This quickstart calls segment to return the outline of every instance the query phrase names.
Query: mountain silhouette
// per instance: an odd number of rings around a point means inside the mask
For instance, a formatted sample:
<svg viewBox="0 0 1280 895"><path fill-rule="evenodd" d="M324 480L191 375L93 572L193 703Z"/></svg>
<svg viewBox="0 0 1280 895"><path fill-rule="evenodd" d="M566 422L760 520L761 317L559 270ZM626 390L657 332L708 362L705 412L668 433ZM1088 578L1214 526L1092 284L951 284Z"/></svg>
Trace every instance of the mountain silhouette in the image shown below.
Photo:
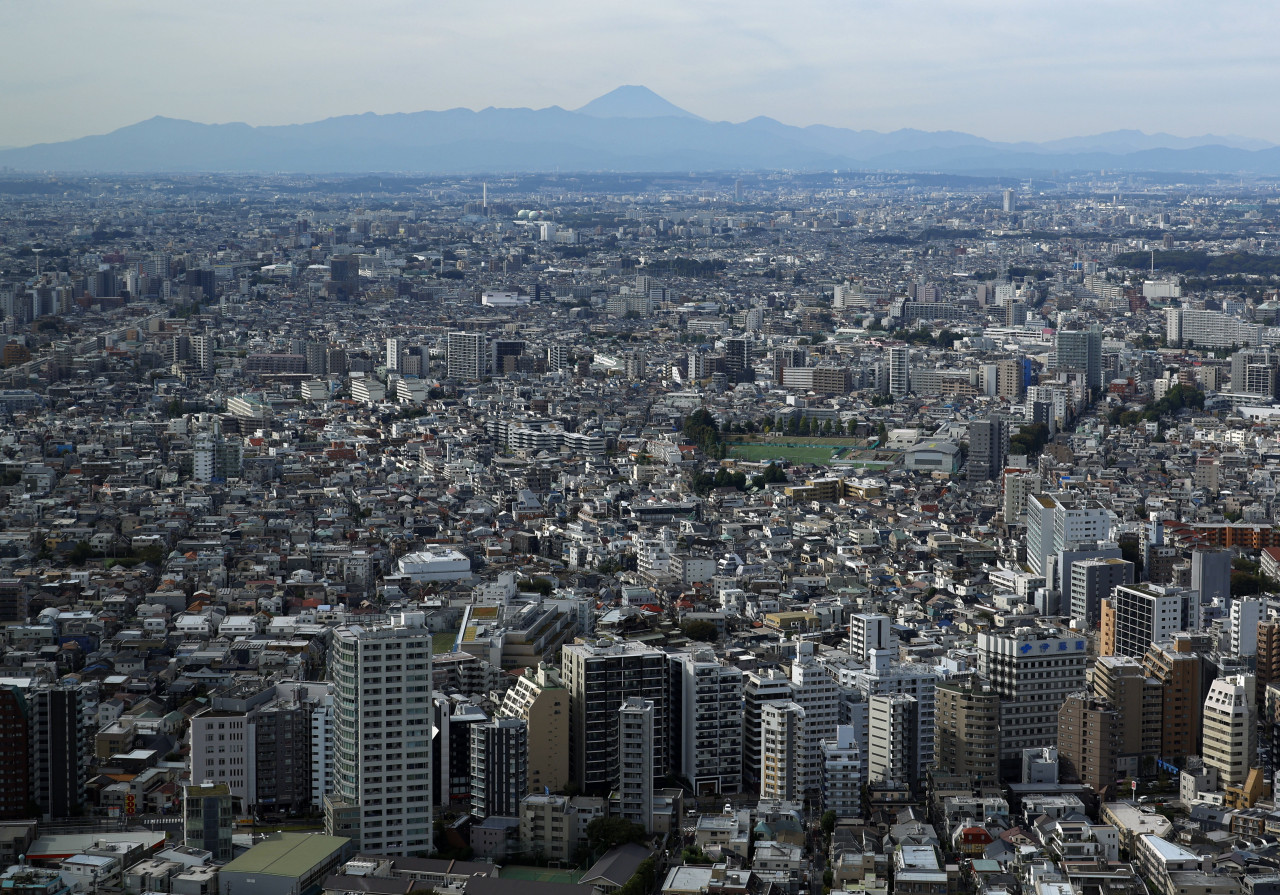
<svg viewBox="0 0 1280 895"><path fill-rule="evenodd" d="M673 104L646 87L634 85L623 85L589 102L575 111L579 113L600 118L658 118L665 117L686 118L702 120L697 116Z"/></svg>
<svg viewBox="0 0 1280 895"><path fill-rule="evenodd" d="M642 86L623 86L571 111L555 106L539 110L490 108L340 116L299 125L251 126L243 123L207 124L158 116L108 133L63 142L0 150L0 166L19 171L130 173L222 172L256 173L271 172L320 173L397 172L444 174L505 172L589 171L877 170L1025 176L1094 170L1280 175L1280 147L1236 136L1184 138L1127 131L1039 143L999 143L962 132L903 129L888 133L823 126L794 127L763 116L739 123L710 121L687 112Z"/></svg>

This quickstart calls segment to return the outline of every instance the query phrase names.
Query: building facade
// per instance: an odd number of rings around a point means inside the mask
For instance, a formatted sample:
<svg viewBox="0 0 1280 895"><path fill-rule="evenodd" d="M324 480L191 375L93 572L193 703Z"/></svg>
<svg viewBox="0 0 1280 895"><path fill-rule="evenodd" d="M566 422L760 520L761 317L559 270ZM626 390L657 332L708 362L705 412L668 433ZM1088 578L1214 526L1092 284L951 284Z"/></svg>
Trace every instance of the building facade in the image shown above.
<svg viewBox="0 0 1280 895"><path fill-rule="evenodd" d="M334 759L333 790L325 802L326 833L355 840L360 850L383 854L407 854L432 848L431 741L431 635L422 612L394 614L390 624L374 627L347 624L334 630L329 662L329 676L334 688Z"/></svg>

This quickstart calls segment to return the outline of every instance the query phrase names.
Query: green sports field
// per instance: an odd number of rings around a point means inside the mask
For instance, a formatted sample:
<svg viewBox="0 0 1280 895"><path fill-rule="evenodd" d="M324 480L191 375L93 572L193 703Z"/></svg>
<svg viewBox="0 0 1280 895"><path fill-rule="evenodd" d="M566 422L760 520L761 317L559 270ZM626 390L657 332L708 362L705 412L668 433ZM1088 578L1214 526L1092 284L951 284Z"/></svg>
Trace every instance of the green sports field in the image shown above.
<svg viewBox="0 0 1280 895"><path fill-rule="evenodd" d="M728 456L746 461L759 462L777 459L785 459L795 463L829 464L839 447L807 444L802 442L771 442L767 443L740 443L730 444Z"/></svg>

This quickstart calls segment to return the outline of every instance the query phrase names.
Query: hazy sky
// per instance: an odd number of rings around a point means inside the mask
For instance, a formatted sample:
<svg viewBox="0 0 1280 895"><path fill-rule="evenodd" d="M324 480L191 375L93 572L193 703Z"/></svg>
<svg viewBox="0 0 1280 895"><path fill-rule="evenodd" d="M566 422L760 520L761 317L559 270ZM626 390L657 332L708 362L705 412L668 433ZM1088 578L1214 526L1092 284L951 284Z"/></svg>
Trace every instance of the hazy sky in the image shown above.
<svg viewBox="0 0 1280 895"><path fill-rule="evenodd" d="M591 0L253 0L37 0L0 0L0 145L21 145L101 133L159 114L204 122L297 123L342 114L492 106L577 107L621 84L642 84L702 117L738 121L764 114L795 126L817 123L885 131L903 127L963 130L996 140L1041 140L1127 128L1189 136L1210 132L1280 140L1280 64L1274 44L1280 12L1271 0L952 0L645 0L634 4Z"/></svg>

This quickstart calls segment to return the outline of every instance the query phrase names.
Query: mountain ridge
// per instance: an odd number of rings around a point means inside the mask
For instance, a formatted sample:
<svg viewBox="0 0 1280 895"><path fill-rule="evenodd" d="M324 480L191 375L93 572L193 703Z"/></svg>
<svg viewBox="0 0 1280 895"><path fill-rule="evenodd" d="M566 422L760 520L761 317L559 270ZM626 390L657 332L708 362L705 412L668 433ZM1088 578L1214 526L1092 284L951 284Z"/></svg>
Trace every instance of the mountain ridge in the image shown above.
<svg viewBox="0 0 1280 895"><path fill-rule="evenodd" d="M335 116L308 123L254 126L240 121L214 125L158 115L110 132L67 141L0 150L0 166L22 171L94 171L106 173L260 172L331 173L390 171L455 174L491 171L534 172L557 170L661 171L666 170L825 169L904 170L1021 175L1106 169L1171 173L1181 171L1280 175L1280 147L1249 138L1208 136L1184 138L1126 130L1040 142L1004 143L957 131L927 131L910 128L881 132L816 124L798 128L761 115L740 123L708 120L674 105L647 88L626 84L576 109L485 108Z"/></svg>

